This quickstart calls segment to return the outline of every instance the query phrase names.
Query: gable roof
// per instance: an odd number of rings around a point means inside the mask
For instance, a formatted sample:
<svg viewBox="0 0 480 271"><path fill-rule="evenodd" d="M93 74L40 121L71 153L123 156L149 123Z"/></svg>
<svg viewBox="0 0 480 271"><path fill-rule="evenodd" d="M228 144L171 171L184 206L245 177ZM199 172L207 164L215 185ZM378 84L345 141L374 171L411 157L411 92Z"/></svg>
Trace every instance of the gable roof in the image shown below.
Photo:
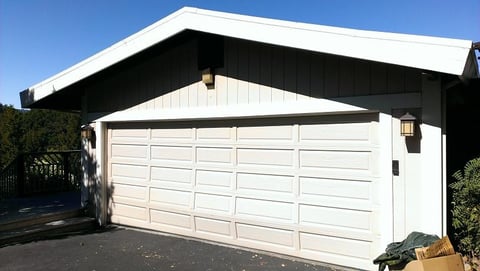
<svg viewBox="0 0 480 271"><path fill-rule="evenodd" d="M455 75L468 79L479 77L472 41L455 39L359 30L270 19L185 7L119 42L65 70L45 80L34 85L20 93L22 107L31 107L36 102L128 58L185 30L191 30L271 44L361 59L382 62Z"/></svg>

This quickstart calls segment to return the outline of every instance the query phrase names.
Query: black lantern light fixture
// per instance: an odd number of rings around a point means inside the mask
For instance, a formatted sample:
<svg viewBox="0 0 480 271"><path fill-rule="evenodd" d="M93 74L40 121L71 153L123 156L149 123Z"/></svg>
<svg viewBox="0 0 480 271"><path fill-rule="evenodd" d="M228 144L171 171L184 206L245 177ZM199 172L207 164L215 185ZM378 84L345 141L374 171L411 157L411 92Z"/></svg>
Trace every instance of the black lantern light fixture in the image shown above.
<svg viewBox="0 0 480 271"><path fill-rule="evenodd" d="M415 135L415 127L416 117L407 112L407 113L400 117L400 125L401 125L400 129L401 136L403 136L410 137Z"/></svg>
<svg viewBox="0 0 480 271"><path fill-rule="evenodd" d="M202 82L206 85L208 89L213 89L214 87L215 81L215 76L212 68L207 68L202 71Z"/></svg>
<svg viewBox="0 0 480 271"><path fill-rule="evenodd" d="M88 140L91 140L93 136L94 130L95 129L91 126L87 124L88 125L82 125L81 128L81 137Z"/></svg>

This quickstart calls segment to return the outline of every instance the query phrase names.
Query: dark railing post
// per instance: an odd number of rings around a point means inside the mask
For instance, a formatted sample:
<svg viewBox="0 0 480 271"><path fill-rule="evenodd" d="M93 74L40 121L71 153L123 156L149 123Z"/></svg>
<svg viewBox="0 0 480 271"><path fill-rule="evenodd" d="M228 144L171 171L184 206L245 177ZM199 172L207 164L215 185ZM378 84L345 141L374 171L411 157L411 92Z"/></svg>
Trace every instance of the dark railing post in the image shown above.
<svg viewBox="0 0 480 271"><path fill-rule="evenodd" d="M65 189L70 189L70 185L69 176L70 175L69 170L69 154L71 153L64 152L63 154L62 152L63 166L63 181L62 183Z"/></svg>
<svg viewBox="0 0 480 271"><path fill-rule="evenodd" d="M20 196L24 196L25 190L25 169L24 156L25 155L21 154L17 157L17 169L16 167L17 173L17 195Z"/></svg>

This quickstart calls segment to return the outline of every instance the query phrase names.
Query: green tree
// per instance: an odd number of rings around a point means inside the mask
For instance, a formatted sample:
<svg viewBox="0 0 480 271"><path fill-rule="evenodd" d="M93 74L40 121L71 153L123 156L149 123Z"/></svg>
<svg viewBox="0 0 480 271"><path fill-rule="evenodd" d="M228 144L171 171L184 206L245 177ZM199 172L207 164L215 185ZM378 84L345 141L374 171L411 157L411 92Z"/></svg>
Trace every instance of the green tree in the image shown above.
<svg viewBox="0 0 480 271"><path fill-rule="evenodd" d="M9 105L4 105L0 104L0 169L15 158L19 152L18 148L21 134L20 129L20 119L21 117L19 111Z"/></svg>
<svg viewBox="0 0 480 271"><path fill-rule="evenodd" d="M80 119L79 114L49 110L36 109L28 110L18 110L9 105L4 105L0 104L0 170L4 167L20 153L29 152L37 152L80 149Z"/></svg>

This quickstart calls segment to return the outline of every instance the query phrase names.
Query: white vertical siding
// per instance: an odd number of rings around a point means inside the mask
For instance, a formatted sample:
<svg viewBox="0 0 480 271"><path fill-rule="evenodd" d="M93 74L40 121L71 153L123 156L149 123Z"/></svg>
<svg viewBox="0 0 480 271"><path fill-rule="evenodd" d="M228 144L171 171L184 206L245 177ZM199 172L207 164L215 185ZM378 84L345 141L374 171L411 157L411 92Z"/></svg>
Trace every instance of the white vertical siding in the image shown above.
<svg viewBox="0 0 480 271"><path fill-rule="evenodd" d="M89 112L102 111L135 110L198 107L212 107L229 105L279 103L321 98L352 97L396 93L420 92L421 86L420 71L409 68L299 50L233 39L225 38L224 67L215 69L215 89L207 89L200 79L201 75L197 68L197 49L195 40L185 42L171 49L160 51L151 58L136 64L127 71L121 71L108 76L87 88L89 96Z"/></svg>
<svg viewBox="0 0 480 271"><path fill-rule="evenodd" d="M419 186L422 197L418 199L417 206L421 206L419 213L421 224L416 227L425 231L429 231L440 236L442 235L443 215L446 215L446 210L442 210L442 186L446 185L446 180L442 180L442 147L441 90L441 84L440 79L432 80L425 75L422 81L423 90L422 97L424 97L422 101L422 122L421 126L422 144L420 173L421 178Z"/></svg>

